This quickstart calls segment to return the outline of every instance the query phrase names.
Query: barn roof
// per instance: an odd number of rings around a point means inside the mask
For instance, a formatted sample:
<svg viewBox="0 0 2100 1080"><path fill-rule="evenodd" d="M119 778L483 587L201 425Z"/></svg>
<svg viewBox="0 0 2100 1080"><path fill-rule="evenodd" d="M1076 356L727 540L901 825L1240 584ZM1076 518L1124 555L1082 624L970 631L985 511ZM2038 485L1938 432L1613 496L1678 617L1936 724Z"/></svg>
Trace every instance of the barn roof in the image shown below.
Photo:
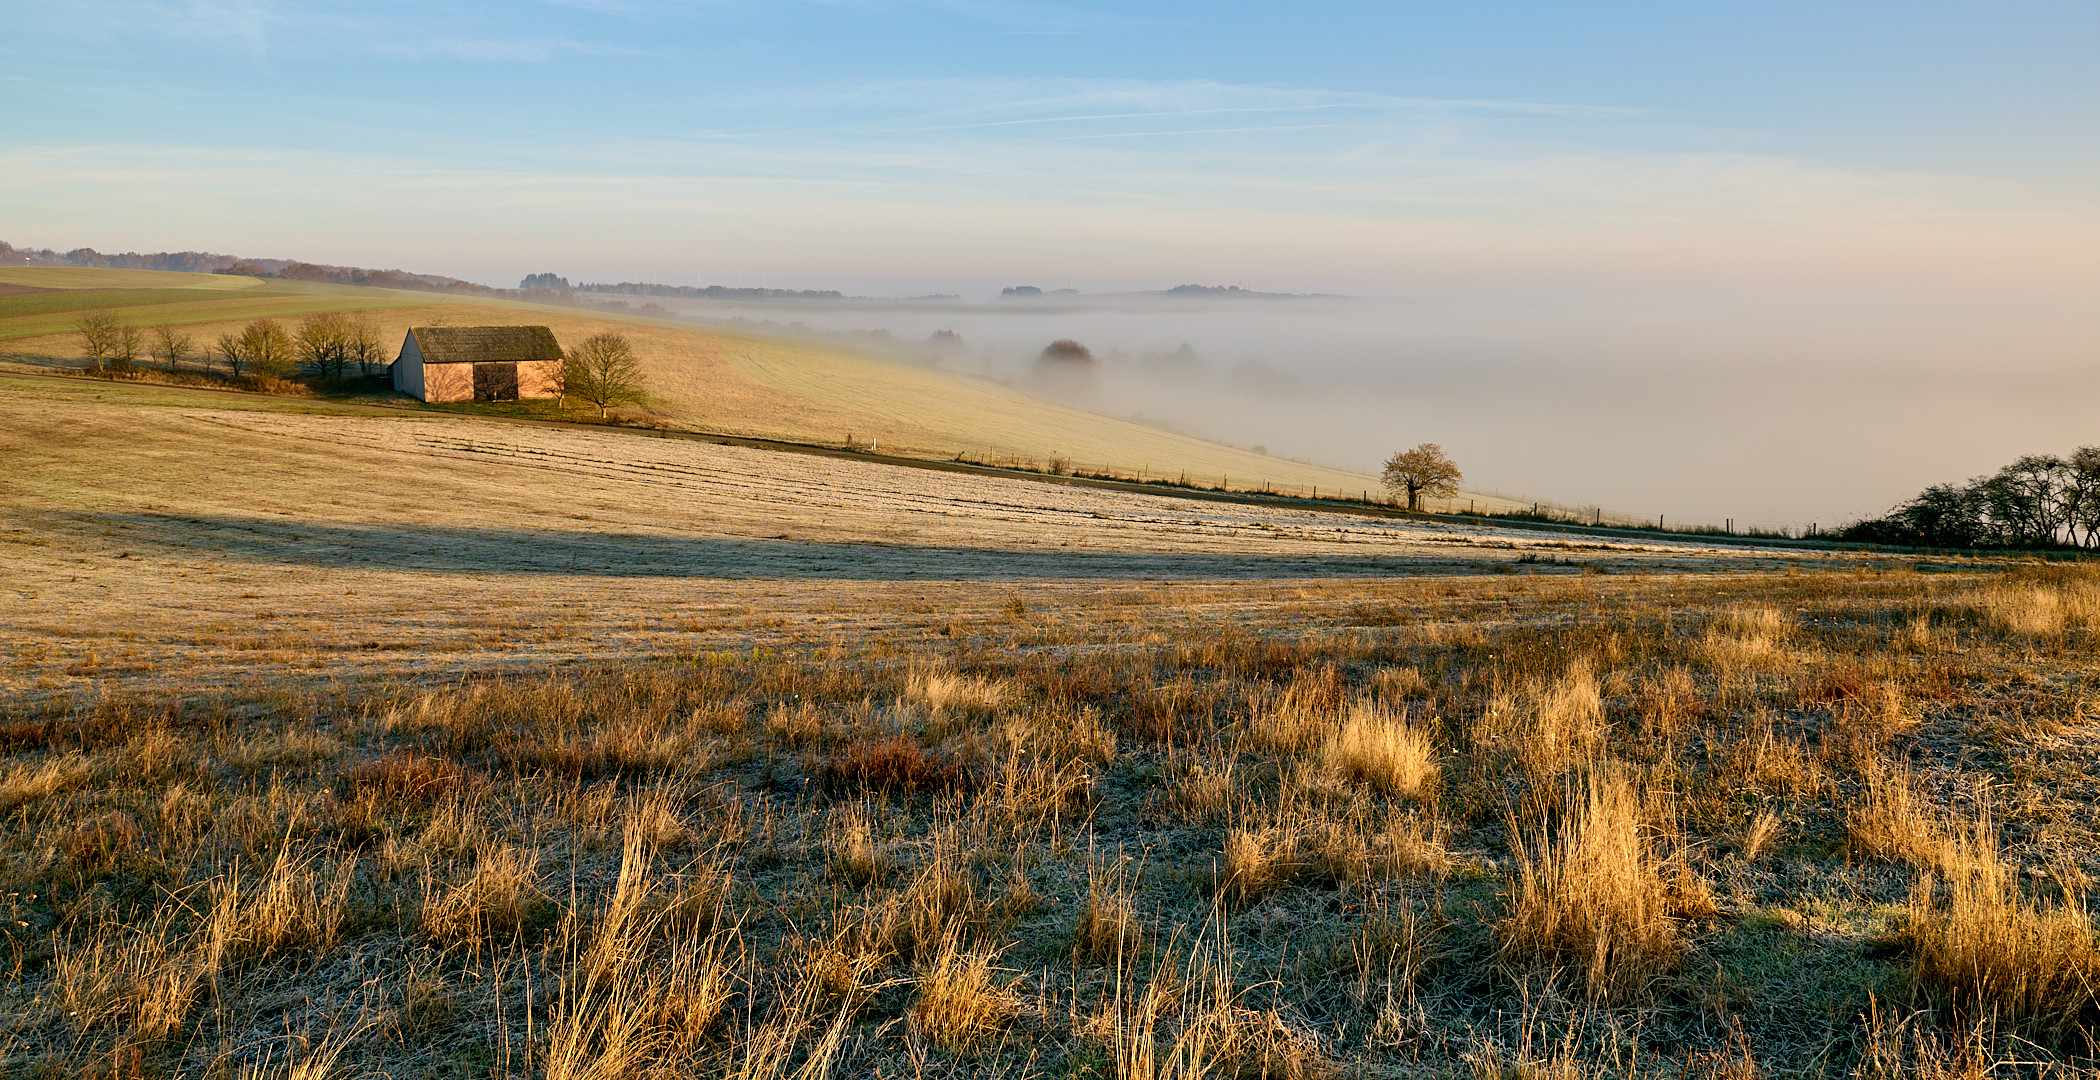
<svg viewBox="0 0 2100 1080"><path fill-rule="evenodd" d="M562 351L548 326L512 326L440 327L411 327L409 333L414 338L425 363L455 363L554 360L562 358Z"/></svg>

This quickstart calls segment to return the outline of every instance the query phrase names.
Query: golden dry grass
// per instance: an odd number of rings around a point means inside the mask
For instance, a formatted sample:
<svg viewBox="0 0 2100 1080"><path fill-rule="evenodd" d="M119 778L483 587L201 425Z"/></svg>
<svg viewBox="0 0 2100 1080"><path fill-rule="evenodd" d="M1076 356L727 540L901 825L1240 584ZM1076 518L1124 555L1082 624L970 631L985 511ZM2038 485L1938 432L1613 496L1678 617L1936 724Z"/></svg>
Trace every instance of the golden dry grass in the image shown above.
<svg viewBox="0 0 2100 1080"><path fill-rule="evenodd" d="M1849 809L1846 822L1850 843L1863 855L1905 861L1922 868L1945 867L1957 860L1957 853L1935 808L1916 791L1916 779L1908 768L1875 760L1867 768L1858 802Z"/></svg>
<svg viewBox="0 0 2100 1080"><path fill-rule="evenodd" d="M917 995L906 1014L912 1032L947 1050L965 1050L997 1032L1019 1009L1011 988L1013 977L994 967L994 957L986 951L963 948L952 933L944 936L928 960L923 963L917 975Z"/></svg>
<svg viewBox="0 0 2100 1080"><path fill-rule="evenodd" d="M2015 1056L2066 1076L2091 1067L2091 876L2100 870L2100 733L2093 726L2095 628L2072 613L2041 635L2007 629L1996 590L2046 591L2075 613L2093 571L1840 553L1586 551L1624 574L1512 563L1498 533L1436 533L1178 504L1071 501L1071 493L744 454L720 459L499 435L405 445L292 417L285 427L84 411L67 421L74 440L24 438L0 517L6 588L34 602L0 607L0 922L21 960L0 990L0 1070L27 1075L440 1075L681 1076L1948 1075ZM237 489L201 466L235 449L274 464ZM1765 660L1715 663L1717 639L1769 642ZM155 465L112 475L126 429ZM382 463L423 455L413 487Z"/></svg>
<svg viewBox="0 0 2100 1080"><path fill-rule="evenodd" d="M1991 816L1983 812L1950 842L1944 867L1920 877L1909 900L1906 925L1916 945L1915 976L1973 1018L2035 1023L2058 1039L2074 1029L2100 1001L2100 937L2082 889L2063 889L2058 899L2045 900L2032 897L2018 870L2004 864Z"/></svg>
<svg viewBox="0 0 2100 1080"><path fill-rule="evenodd" d="M1384 793L1417 800L1433 791L1439 775L1436 750L1427 733L1401 715L1361 701L1352 706L1338 731L1331 736L1325 750L1327 765L1343 778L1369 786Z"/></svg>
<svg viewBox="0 0 2100 1080"><path fill-rule="evenodd" d="M1607 733L1600 688L1589 658L1577 657L1568 664L1566 671L1557 678L1527 677L1519 688L1491 695L1483 717L1474 727L1472 737L1477 746L1511 756L1534 775L1543 778L1557 775L1594 754Z"/></svg>
<svg viewBox="0 0 2100 1080"><path fill-rule="evenodd" d="M1617 767L1599 763L1567 793L1565 805L1520 833L1514 891L1497 931L1503 954L1515 962L1571 969L1592 1000L1624 1000L1648 993L1680 960L1684 945L1664 875L1664 859L1642 818L1642 801L1632 782Z"/></svg>

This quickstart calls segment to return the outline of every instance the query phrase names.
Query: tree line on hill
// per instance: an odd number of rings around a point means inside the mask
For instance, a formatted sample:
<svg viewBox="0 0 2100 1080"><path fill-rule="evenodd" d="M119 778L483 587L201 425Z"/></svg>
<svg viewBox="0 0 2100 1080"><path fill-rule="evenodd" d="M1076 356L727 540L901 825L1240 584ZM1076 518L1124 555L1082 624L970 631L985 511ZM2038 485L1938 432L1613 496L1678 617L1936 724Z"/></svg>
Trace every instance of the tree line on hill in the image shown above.
<svg viewBox="0 0 2100 1080"><path fill-rule="evenodd" d="M2068 456L2025 455L1992 474L1957 483L1935 484L1881 516L1853 523L1839 533L1842 539L1911 546L1950 548L2100 548L2100 447L2083 447Z"/></svg>
<svg viewBox="0 0 2100 1080"><path fill-rule="evenodd" d="M89 373L116 377L130 374L147 358L158 361L169 373L181 373L194 362L203 374L212 374L214 365L235 382L262 383L302 375L319 381L378 374L388 362L377 328L365 316L343 312L324 312L307 316L292 329L269 317L254 320L237 332L222 333L215 342L201 344L183 330L168 324L141 328L123 323L114 312L101 310L84 313L75 323Z"/></svg>

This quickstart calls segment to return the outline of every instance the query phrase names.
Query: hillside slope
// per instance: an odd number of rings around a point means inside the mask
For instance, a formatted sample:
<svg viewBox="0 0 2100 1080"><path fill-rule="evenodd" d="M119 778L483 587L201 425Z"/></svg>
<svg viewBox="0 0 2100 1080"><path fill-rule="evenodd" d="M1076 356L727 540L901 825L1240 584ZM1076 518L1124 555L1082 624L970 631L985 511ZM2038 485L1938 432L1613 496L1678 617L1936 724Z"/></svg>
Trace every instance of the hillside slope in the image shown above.
<svg viewBox="0 0 2100 1080"><path fill-rule="evenodd" d="M73 365L79 349L69 330L84 309L110 308L134 325L181 324L202 344L250 319L267 316L289 319L324 310L364 310L393 346L411 325L525 321L548 324L563 342L615 329L633 340L659 398L653 412L673 426L815 443L872 442L885 452L943 458L1014 461L1037 468L1058 457L1080 470L1185 478L1204 485L1352 493L1377 489L1375 478L1356 472L1295 462L1037 400L985 379L862 356L819 343L697 327L692 324L491 299L201 274L21 267L0 270L0 284L44 290L0 297L0 361L19 368L48 369ZM1506 503L1482 498L1481 507Z"/></svg>

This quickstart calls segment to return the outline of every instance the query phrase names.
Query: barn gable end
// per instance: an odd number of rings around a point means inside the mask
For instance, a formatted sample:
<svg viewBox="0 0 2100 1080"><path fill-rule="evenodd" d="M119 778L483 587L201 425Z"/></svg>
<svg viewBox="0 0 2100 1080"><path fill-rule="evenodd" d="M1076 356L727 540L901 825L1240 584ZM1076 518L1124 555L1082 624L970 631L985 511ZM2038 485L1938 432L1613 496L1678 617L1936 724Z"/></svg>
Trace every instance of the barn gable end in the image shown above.
<svg viewBox="0 0 2100 1080"><path fill-rule="evenodd" d="M389 368L393 388L422 400L429 400L422 356L412 331L405 336L399 356Z"/></svg>

